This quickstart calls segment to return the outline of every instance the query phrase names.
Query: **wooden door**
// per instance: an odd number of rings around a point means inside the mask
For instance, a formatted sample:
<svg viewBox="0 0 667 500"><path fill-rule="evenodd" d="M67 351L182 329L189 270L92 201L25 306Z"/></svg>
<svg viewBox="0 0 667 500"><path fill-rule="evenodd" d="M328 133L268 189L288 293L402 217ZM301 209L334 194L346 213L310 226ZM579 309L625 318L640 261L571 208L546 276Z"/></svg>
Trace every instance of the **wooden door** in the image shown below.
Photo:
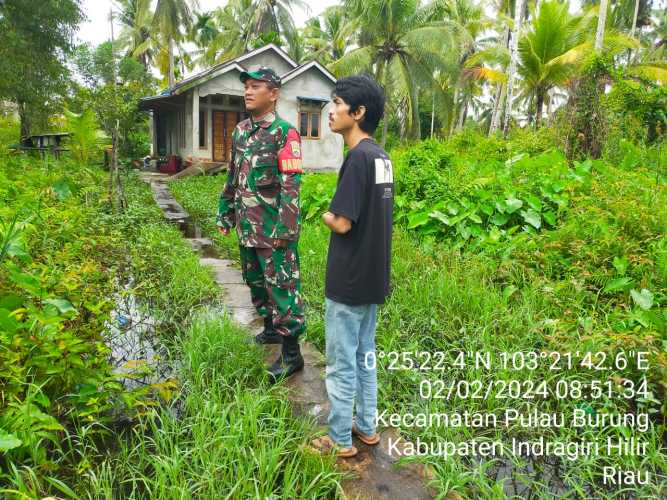
<svg viewBox="0 0 667 500"><path fill-rule="evenodd" d="M225 112L225 158L227 162L231 161L231 156L233 145L233 133L236 126L239 120L239 112Z"/></svg>
<svg viewBox="0 0 667 500"><path fill-rule="evenodd" d="M239 120L239 113L230 111L213 111L213 161L231 161L231 155L233 144L233 132Z"/></svg>
<svg viewBox="0 0 667 500"><path fill-rule="evenodd" d="M213 111L212 124L213 148L213 161L225 161L225 142L224 138L225 130L225 112L221 111Z"/></svg>

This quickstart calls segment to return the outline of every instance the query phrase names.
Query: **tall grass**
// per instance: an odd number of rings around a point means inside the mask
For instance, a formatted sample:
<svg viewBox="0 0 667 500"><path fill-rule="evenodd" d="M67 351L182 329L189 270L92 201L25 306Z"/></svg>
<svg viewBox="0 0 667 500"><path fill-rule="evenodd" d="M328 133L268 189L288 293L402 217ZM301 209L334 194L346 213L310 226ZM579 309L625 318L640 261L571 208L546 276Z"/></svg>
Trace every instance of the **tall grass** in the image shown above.
<svg viewBox="0 0 667 500"><path fill-rule="evenodd" d="M126 439L119 440L119 451L87 474L83 486L89 498L334 498L340 475L334 471L332 460L318 458L303 452L302 448L312 430L308 422L294 419L282 388L268 387L261 362L262 355L260 347L248 343L248 334L232 324L230 318L216 310L202 311L179 338L182 367L182 393L171 406L148 414Z"/></svg>

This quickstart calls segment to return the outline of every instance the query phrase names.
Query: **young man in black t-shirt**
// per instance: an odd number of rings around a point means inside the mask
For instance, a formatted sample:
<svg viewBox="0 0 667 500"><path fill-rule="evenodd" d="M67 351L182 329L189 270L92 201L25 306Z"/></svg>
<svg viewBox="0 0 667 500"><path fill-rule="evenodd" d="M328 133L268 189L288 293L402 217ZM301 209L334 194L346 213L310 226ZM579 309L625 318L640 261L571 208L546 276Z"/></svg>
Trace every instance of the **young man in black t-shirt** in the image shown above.
<svg viewBox="0 0 667 500"><path fill-rule="evenodd" d="M319 452L335 452L342 457L353 457L358 451L352 444L352 433L366 444L378 444L380 437L376 430L377 387L375 363L375 336L377 305L383 304L389 292L390 264L394 190L392 164L386 153L371 138L383 113L385 97L382 89L370 76L360 75L338 80L333 95L333 108L329 115L330 130L342 135L349 151L339 172L337 187L328 211L323 216L323 222L332 230L327 261L325 294L326 298L325 328L327 365L326 370L326 386L331 406L328 435L314 440L310 446ZM356 419L353 421L353 406L356 406Z"/></svg>

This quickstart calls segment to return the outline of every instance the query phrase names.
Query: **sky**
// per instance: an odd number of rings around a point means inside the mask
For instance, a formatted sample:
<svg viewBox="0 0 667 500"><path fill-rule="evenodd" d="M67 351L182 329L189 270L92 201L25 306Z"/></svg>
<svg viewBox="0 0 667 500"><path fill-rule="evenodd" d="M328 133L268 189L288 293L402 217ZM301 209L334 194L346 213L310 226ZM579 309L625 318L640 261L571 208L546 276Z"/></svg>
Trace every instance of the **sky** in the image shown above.
<svg viewBox="0 0 667 500"><path fill-rule="evenodd" d="M82 9L88 20L82 24L79 30L78 35L79 40L83 42L88 42L93 45L97 45L110 39L110 31L109 16L110 8L114 7L114 11L118 10L115 6L113 0L82 0ZM292 13L296 24L300 27L305 25L306 20L320 13L329 6L339 3L339 0L318 0L315 2L306 2L310 7L308 13L298 8ZM200 11L209 11L226 4L226 0L199 0ZM114 28L114 33L117 37L120 29L119 26L115 23Z"/></svg>

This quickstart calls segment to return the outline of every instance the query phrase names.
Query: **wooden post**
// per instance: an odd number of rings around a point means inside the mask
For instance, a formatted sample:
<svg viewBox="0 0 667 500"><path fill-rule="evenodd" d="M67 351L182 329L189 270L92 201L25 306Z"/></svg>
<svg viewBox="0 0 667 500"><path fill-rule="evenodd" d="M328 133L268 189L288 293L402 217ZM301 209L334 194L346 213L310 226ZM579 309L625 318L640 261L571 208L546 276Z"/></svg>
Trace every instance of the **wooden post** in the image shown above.
<svg viewBox="0 0 667 500"><path fill-rule="evenodd" d="M192 94L192 148L191 153L193 165L195 161L195 155L198 151L199 145L199 92L197 87L194 87Z"/></svg>

